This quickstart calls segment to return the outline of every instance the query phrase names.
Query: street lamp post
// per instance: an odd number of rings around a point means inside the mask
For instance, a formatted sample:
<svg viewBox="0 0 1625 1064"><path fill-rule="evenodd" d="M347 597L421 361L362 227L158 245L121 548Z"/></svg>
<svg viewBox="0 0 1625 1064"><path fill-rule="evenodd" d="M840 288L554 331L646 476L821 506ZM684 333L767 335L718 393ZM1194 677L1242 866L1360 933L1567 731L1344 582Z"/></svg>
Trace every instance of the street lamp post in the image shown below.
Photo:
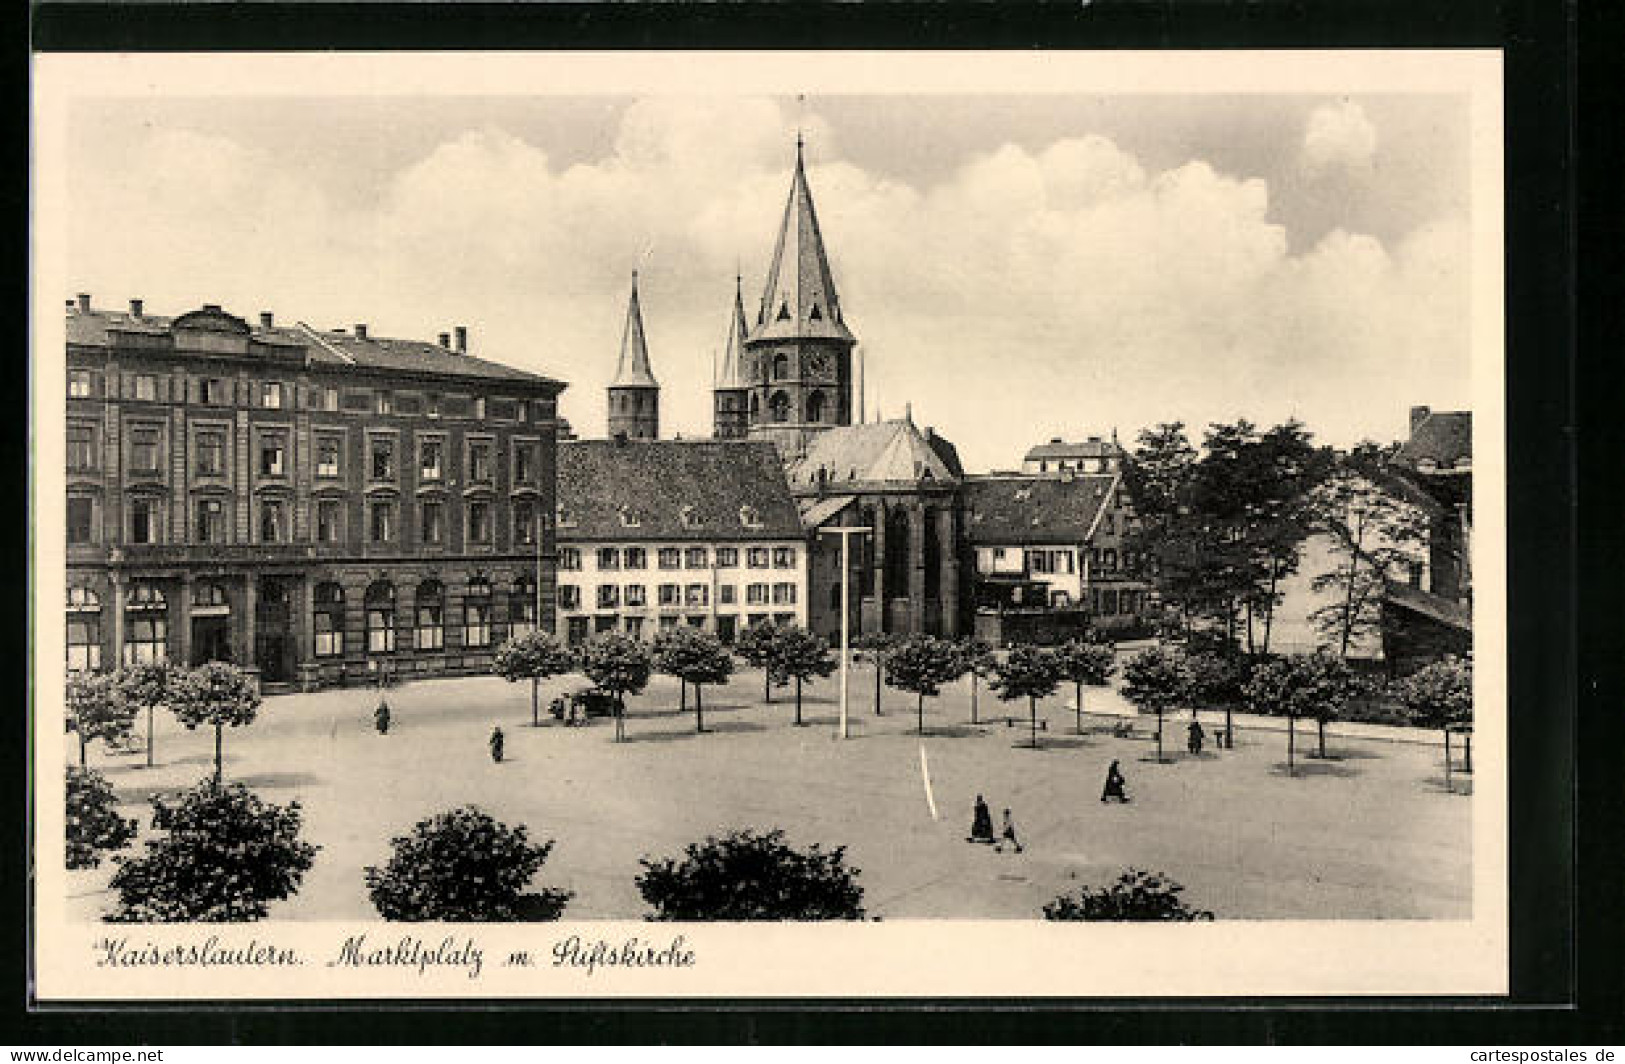
<svg viewBox="0 0 1625 1064"><path fill-rule="evenodd" d="M840 736L843 740L850 737L848 728L850 636L850 580L849 545L852 535L868 535L871 531L868 527L838 526L819 530L823 533L839 534L841 538L841 642L839 679L840 701Z"/></svg>

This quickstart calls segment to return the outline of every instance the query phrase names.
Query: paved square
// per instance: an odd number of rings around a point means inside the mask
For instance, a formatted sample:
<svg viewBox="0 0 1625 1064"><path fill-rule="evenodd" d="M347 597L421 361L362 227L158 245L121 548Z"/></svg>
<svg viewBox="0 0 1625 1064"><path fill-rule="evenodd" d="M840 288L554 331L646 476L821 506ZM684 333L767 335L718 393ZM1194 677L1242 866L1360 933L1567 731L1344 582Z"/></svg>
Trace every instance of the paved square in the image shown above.
<svg viewBox="0 0 1625 1064"><path fill-rule="evenodd" d="M1334 737L1327 762L1302 758L1296 779L1284 775L1285 734L1242 726L1235 750L1189 758L1184 752L1184 715L1168 720L1169 764L1151 764L1150 717L1137 720L1140 737L1115 738L1103 718L1084 719L1088 735L1074 736L1070 688L1041 704L1043 750L1026 749L1025 703L1002 703L982 690L980 714L1022 716L1022 724L970 726L968 684L927 701L927 738L914 735L914 698L887 689L882 717L873 714L872 671L854 670L851 741L835 740L835 678L807 689L804 727L794 727L789 693L763 706L760 673L749 669L705 696L707 735L695 735L693 712L679 712L676 681L662 677L629 703L628 742L616 745L607 719L583 728L529 727L529 686L487 677L423 681L387 692L395 722L387 737L373 731L374 691L353 690L268 698L255 725L226 732L226 773L271 800L304 804L307 839L322 847L299 895L272 908L273 919L374 919L361 869L387 859L389 839L434 812L470 802L557 844L537 881L575 891L565 918L639 918L647 911L632 882L641 855L676 855L686 843L736 827L784 828L792 842L847 846L872 915L896 918L1039 918L1042 903L1078 885L1108 883L1129 865L1162 871L1187 885L1187 900L1224 918L1468 918L1471 910L1471 798L1444 792L1437 735L1419 735L1426 743ZM147 830L146 795L187 786L212 770L212 732L187 732L160 711L156 768L92 747L91 758ZM974 794L983 793L997 821L1008 806L1027 849L1020 855L965 843ZM103 868L70 874L71 915L93 920L112 903ZM1099 802L1105 769L1121 758L1133 804ZM1115 691L1086 688L1085 707L1109 713L1127 709ZM506 732L508 761L492 764L485 743L493 723ZM924 746L940 820L930 815L920 770ZM543 686L543 698L587 685L574 675ZM1313 750L1311 725L1300 729L1299 754Z"/></svg>

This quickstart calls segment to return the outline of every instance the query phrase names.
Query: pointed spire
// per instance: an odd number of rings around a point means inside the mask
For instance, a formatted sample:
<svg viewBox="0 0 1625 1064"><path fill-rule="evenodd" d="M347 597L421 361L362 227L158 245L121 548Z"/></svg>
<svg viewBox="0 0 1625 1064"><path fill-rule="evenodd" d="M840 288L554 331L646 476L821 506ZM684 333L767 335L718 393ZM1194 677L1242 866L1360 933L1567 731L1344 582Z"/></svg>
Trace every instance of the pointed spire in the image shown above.
<svg viewBox="0 0 1625 1064"><path fill-rule="evenodd" d="M658 387L658 383L652 373L638 295L638 274L635 269L632 273L632 284L616 375L610 386L615 387L631 386Z"/></svg>
<svg viewBox="0 0 1625 1064"><path fill-rule="evenodd" d="M805 171L803 141L798 130L796 163L789 195L774 248L753 339L812 337L834 338L853 343L855 339L845 325Z"/></svg>
<svg viewBox="0 0 1625 1064"><path fill-rule="evenodd" d="M748 333L742 298L742 278L736 271L736 296L728 331L727 341L719 378L716 387L724 389L745 388L747 384L742 377L741 358Z"/></svg>

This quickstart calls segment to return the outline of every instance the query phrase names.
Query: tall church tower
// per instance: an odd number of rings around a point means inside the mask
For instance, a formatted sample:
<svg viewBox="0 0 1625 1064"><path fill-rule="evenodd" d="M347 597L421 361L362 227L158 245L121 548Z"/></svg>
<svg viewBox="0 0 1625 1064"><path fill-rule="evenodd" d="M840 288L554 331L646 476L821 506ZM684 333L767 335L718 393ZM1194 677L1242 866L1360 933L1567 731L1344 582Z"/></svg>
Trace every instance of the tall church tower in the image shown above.
<svg viewBox="0 0 1625 1064"><path fill-rule="evenodd" d="M749 428L748 411L750 388L742 373L742 369L748 332L742 297L742 279L736 276L736 296L730 319L725 353L714 389L713 436L718 439L733 439L746 437Z"/></svg>
<svg viewBox="0 0 1625 1064"><path fill-rule="evenodd" d="M798 134L796 163L790 190L756 320L746 340L740 370L746 390L751 437L772 439L787 456L801 453L810 437L829 427L852 424L852 349L857 341L844 322L805 173L802 142Z"/></svg>
<svg viewBox="0 0 1625 1064"><path fill-rule="evenodd" d="M632 286L616 375L608 388L608 433L612 437L622 434L631 439L657 439L659 435L659 384L652 374L638 296L637 274L634 270L632 277Z"/></svg>

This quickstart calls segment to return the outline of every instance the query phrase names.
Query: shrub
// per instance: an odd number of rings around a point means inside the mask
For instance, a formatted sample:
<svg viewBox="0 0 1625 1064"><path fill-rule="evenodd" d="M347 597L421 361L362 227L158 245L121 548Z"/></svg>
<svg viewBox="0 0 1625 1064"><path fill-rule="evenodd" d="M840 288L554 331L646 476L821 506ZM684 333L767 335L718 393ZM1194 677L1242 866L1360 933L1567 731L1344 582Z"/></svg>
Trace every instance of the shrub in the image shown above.
<svg viewBox="0 0 1625 1064"><path fill-rule="evenodd" d="M66 771L66 866L71 869L85 869L99 867L102 852L122 849L136 836L137 821L120 816L117 810L117 797L102 774L77 766L69 766Z"/></svg>
<svg viewBox="0 0 1625 1064"><path fill-rule="evenodd" d="M640 860L644 870L634 880L643 898L654 908L648 919L663 921L704 920L862 920L862 889L856 882L859 871L845 864L843 846L824 852L817 843L800 852L785 843L782 830L761 833L745 830L687 846L683 859Z"/></svg>
<svg viewBox="0 0 1625 1064"><path fill-rule="evenodd" d="M144 857L122 858L110 884L119 897L119 907L106 917L111 922L225 922L259 920L267 914L269 903L293 895L312 863L317 848L299 840L302 817L298 801L282 807L264 802L240 783L223 787L209 779L180 795L172 804L155 797L152 827L163 836L148 841Z"/></svg>
<svg viewBox="0 0 1625 1064"><path fill-rule="evenodd" d="M1043 907L1044 918L1051 921L1203 921L1214 919L1210 911L1190 908L1180 897L1184 887L1160 874L1131 868L1110 886L1099 888L1083 887L1074 895L1061 895Z"/></svg>
<svg viewBox="0 0 1625 1064"><path fill-rule="evenodd" d="M383 867L368 866L364 873L370 899L382 918L399 921L502 922L557 920L572 893L547 887L528 895L524 890L549 856L554 842L531 845L525 826L508 827L471 805L418 821L410 834L393 838L391 860Z"/></svg>

